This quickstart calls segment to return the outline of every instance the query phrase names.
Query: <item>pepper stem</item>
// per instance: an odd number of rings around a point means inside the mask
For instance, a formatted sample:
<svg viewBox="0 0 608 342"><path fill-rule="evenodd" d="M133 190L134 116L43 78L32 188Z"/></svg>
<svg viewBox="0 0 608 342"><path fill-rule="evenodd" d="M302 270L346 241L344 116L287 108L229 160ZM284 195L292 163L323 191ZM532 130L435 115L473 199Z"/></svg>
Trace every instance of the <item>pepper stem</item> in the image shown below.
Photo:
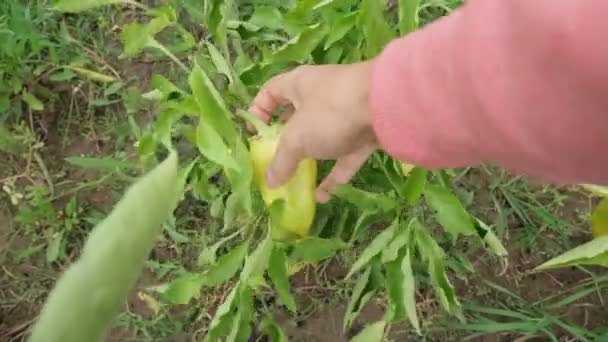
<svg viewBox="0 0 608 342"><path fill-rule="evenodd" d="M249 112L242 110L237 110L237 114L247 121L248 122L253 125L258 134L262 136L269 136L273 133L272 132L271 128L265 123L261 120L255 115Z"/></svg>

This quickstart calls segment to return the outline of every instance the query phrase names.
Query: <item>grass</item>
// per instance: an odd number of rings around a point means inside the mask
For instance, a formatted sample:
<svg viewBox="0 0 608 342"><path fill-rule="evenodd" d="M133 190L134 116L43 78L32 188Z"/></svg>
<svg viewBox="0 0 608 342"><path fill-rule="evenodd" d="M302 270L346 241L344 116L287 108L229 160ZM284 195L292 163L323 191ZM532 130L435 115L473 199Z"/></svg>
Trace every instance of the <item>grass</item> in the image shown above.
<svg viewBox="0 0 608 342"><path fill-rule="evenodd" d="M87 233L111 207L127 184L147 167L145 138L155 121L158 108L141 97L150 91L150 73L167 75L179 87L188 88L183 71L169 63L165 56L150 52L130 60L118 59L121 50L115 34L108 33L125 23L140 19L140 11L108 7L86 15L64 15L44 10L46 1L25 5L21 1L9 0L0 5L0 36L18 44L22 49L0 49L0 77L5 81L0 89L0 128L8 131L0 141L0 155L5 166L0 171L0 334L1 341L23 341L55 279L77 255ZM581 267L534 275L528 271L541 262L589 238L588 217L591 200L581 193L536 183L489 166L477 169L457 170L450 175L457 194L470 212L492 226L511 254L505 260L495 260L469 242L446 247L450 274L465 309L465 324L443 314L431 291L429 279L420 276L416 299L424 335L421 340L440 341L481 340L481 335L518 338L536 336L552 339L600 340L606 336L605 304L608 281L602 270ZM168 226L147 263L147 269L110 336L110 340L178 341L203 338L215 311L229 293L231 283L205 291L189 305L172 305L158 295L158 286L188 270L197 269L198 256L221 236L223 213L222 202L212 201L224 193L221 183L188 194L177 211L175 224ZM366 241L321 263L304 267L292 276L291 285L300 309L297 314L291 314L278 302L272 289L265 290L253 303L260 319L270 310L282 319L280 323L293 341L316 338L322 341L344 340L341 320L356 280L343 280L349 268L366 245ZM388 300L380 296L370 300L347 335L352 337L366 324L380 319ZM422 26L457 6L457 1L427 1L420 11ZM387 335L395 340L418 340L409 324L395 324ZM115 78L112 82L99 82L99 77L71 72L64 65L75 65ZM329 217L331 224L349 226L356 224L356 211L351 206L343 218ZM374 188L380 176L371 170L357 177L358 185ZM193 17L184 16L185 25L198 37L204 34ZM202 63L212 63L201 46L195 46L194 56ZM24 99L24 89L40 101L44 107L35 111L36 104ZM179 46L170 46L178 58L186 60L187 51ZM234 246L231 241L217 250L220 255ZM193 153L191 144L177 145L186 153ZM220 87L227 81L219 75L213 81ZM181 128L188 130L189 121L183 120ZM415 270L424 268L421 263L414 263ZM200 176L212 170L198 170ZM338 323L327 317L339 317Z"/></svg>

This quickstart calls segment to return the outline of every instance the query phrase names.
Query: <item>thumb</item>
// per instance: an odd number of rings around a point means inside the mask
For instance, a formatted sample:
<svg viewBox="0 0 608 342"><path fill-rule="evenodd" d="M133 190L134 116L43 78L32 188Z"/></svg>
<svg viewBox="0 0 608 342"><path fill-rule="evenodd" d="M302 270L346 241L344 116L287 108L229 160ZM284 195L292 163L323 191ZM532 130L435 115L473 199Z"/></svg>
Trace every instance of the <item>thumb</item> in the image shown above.
<svg viewBox="0 0 608 342"><path fill-rule="evenodd" d="M273 188L284 184L294 175L297 169L299 162L304 159L304 149L302 145L303 140L299 138L299 130L301 126L298 125L298 115L294 115L288 122L283 129L275 155L266 172L266 180L269 187Z"/></svg>

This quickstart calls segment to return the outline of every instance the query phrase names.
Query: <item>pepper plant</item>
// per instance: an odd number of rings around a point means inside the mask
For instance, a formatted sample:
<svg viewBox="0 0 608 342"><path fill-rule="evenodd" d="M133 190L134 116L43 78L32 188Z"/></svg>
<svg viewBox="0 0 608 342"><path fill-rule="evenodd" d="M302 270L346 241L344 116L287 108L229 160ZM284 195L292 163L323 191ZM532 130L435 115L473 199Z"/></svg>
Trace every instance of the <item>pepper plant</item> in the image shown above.
<svg viewBox="0 0 608 342"><path fill-rule="evenodd" d="M294 313L299 310L289 287L289 276L302 265L315 264L355 245L365 246L345 278L354 280L351 298L344 319L344 329L348 328L366 303L374 296L388 298L388 304L383 319L365 328L354 340L381 341L387 324L407 320L419 334L424 328L416 311L416 288L430 286L444 311L463 321L464 315L449 276L450 261L445 250L464 238L472 245L483 247L502 258L507 252L489 226L468 213L453 185L455 170L431 171L395 160L380 151L373 155L352 184L338 187L330 204L316 205L312 195L317 171L314 160L299 169L296 181L276 193L266 190L260 173L274 153L275 143L253 140L244 123L256 121L239 109L246 108L259 87L272 76L301 64L353 63L376 56L390 40L413 30L418 26L420 13L439 15L445 12L444 4L438 8L424 1L399 0L392 11L384 1L366 0L236 1L232 0L174 1L153 9L129 0L60 0L55 9L70 12L89 10L101 5L131 6L142 14L141 20L122 27L123 58L132 58L143 53L165 56L178 66L176 77L152 75L150 91L142 96L155 104L157 118L138 138L137 148L142 161L155 164L158 147L177 145L182 160L190 159L180 170L177 185L181 198L188 196L207 206L216 230L206 232L217 239L200 253L198 268L175 275L175 279L158 290L167 302L184 304L199 296L202 289L230 284L230 291L207 327L206 340L246 341L253 333L252 322L262 321L261 329L276 341L287 340L269 313L255 313L254 296L263 296L264 289L273 288L282 304ZM170 238L179 239L179 229L170 218L164 226ZM288 228L298 214L303 227ZM327 171L328 163L319 163L319 175ZM200 38L194 38L193 30L202 32Z"/></svg>

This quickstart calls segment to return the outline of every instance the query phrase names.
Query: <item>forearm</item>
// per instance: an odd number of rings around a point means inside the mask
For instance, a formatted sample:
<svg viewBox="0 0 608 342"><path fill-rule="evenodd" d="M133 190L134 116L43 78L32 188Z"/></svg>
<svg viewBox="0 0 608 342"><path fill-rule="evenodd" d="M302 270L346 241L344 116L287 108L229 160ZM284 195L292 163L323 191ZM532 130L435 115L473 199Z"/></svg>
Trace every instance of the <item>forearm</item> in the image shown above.
<svg viewBox="0 0 608 342"><path fill-rule="evenodd" d="M370 105L375 130L382 147L396 157L425 167L456 167L492 161L518 172L564 183L588 182L608 183L608 85L608 49L602 41L607 27L604 17L608 12L608 3L589 0L567 1L536 0L469 0L466 6L452 15L389 45L376 62L371 84Z"/></svg>

